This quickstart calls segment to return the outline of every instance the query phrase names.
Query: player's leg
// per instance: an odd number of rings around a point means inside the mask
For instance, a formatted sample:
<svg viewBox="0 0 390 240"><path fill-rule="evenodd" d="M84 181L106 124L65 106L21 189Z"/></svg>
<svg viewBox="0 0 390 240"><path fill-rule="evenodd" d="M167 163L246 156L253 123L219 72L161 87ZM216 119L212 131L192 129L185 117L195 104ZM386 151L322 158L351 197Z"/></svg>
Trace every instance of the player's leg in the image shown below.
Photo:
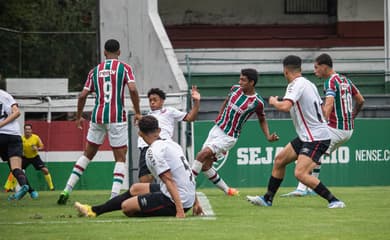
<svg viewBox="0 0 390 240"><path fill-rule="evenodd" d="M127 200L135 196L142 194L146 194L150 192L155 192L160 190L159 186L158 184L140 183L134 183L130 188L130 189L100 205L91 206L86 204L82 204L78 202L75 203L75 207L78 211L80 216L93 217L98 216L105 213L123 209L122 208L122 203Z"/></svg>
<svg viewBox="0 0 390 240"><path fill-rule="evenodd" d="M296 167L294 172L297 179L306 185L311 188L320 196L329 202L328 208L341 208L346 207L344 203L336 198L320 180L314 176L310 175L310 170L312 169L312 165L313 161L317 163L322 155L325 152L329 145L330 141L316 141L318 142L306 143L301 147L310 151L300 152L298 157Z"/></svg>
<svg viewBox="0 0 390 240"><path fill-rule="evenodd" d="M209 135L204 144L202 150L198 153L194 162L192 166L192 170L195 176L197 176L201 170L209 180L217 187L223 191L230 196L234 196L240 194L237 190L229 187L218 173L212 166L213 162L217 160L216 156L220 156L220 158L224 158L226 153L234 146L237 140L236 139L225 134L218 126L214 126L210 131Z"/></svg>
<svg viewBox="0 0 390 240"><path fill-rule="evenodd" d="M86 148L83 155L77 160L67 181L66 185L57 202L58 204L62 205L66 203L74 187L77 183L83 174L90 162L96 154L100 146L103 142L105 135L106 131L104 125L100 124L96 124L91 122L88 131Z"/></svg>
<svg viewBox="0 0 390 240"><path fill-rule="evenodd" d="M160 192L152 192L147 194L141 195L128 199L122 203L122 210L125 215L129 217L138 216L148 217L155 216L176 216L176 207L174 203L170 199ZM190 209L184 209L185 213Z"/></svg>
<svg viewBox="0 0 390 240"><path fill-rule="evenodd" d="M110 199L118 195L119 194L124 180L126 169L125 160L126 162L127 145L126 147L118 148L113 148L113 152L116 163L113 172L113 181L111 193Z"/></svg>
<svg viewBox="0 0 390 240"><path fill-rule="evenodd" d="M266 194L262 196L247 196L247 200L256 205L265 206L272 206L273 199L281 184L283 180L285 174L286 166L290 163L296 160L297 154L295 148L299 148L299 141L296 139L286 145L281 152L279 152L275 158L272 173L269 180Z"/></svg>
<svg viewBox="0 0 390 240"><path fill-rule="evenodd" d="M40 155L37 155L31 162L36 170L40 170L43 173L45 180L47 183L50 190L50 191L54 191L54 186L52 180L52 178L48 169L45 165L41 158L40 159Z"/></svg>
<svg viewBox="0 0 390 240"><path fill-rule="evenodd" d="M124 179L126 171L127 170L125 165L127 149L128 139L128 130L127 121L122 123L115 123L106 125L108 133L109 141L112 148L115 160L115 166L113 170L113 181L110 199L116 196L120 193Z"/></svg>

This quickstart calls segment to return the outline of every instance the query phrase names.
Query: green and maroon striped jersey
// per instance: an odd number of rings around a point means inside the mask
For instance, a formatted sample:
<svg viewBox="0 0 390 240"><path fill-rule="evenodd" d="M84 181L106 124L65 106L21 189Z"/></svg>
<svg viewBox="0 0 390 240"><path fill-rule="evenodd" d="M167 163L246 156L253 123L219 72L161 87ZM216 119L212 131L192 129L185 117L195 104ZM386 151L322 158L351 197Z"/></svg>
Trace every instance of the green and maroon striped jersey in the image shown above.
<svg viewBox="0 0 390 240"><path fill-rule="evenodd" d="M89 72L84 88L91 92L96 92L95 105L92 112L91 121L95 123L103 124L107 123L126 122L126 112L124 108L124 91L128 83L135 81L134 75L131 66L116 59L108 59L98 65Z"/></svg>
<svg viewBox="0 0 390 240"><path fill-rule="evenodd" d="M226 134L235 138L238 138L242 127L249 117L255 112L259 115L265 116L264 109L264 101L262 97L257 93L251 96L245 95L239 85L234 85L231 89L227 103L222 113L218 115L215 121L216 125L220 127Z"/></svg>
<svg viewBox="0 0 390 240"><path fill-rule="evenodd" d="M352 97L359 92L358 88L346 77L342 75L337 74L333 74L324 84L325 96L334 96L334 105L328 121L328 126L338 129L345 130L350 130L354 129L354 121L352 112L353 110L353 106Z"/></svg>

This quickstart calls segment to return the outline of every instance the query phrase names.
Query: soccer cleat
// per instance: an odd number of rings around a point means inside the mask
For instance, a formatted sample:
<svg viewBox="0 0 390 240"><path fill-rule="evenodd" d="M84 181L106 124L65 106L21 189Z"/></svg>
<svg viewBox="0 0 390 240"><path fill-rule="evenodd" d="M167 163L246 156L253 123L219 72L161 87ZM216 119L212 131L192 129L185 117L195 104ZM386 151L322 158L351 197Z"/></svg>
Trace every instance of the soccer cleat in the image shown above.
<svg viewBox="0 0 390 240"><path fill-rule="evenodd" d="M13 194L8 197L8 200L19 200L24 197L24 195L28 192L29 188L29 186L27 185L23 185L17 192Z"/></svg>
<svg viewBox="0 0 390 240"><path fill-rule="evenodd" d="M229 196L239 196L239 191L237 189L233 188L228 188L228 190L226 194Z"/></svg>
<svg viewBox="0 0 390 240"><path fill-rule="evenodd" d="M345 208L346 206L344 202L338 200L336 201L331 202L328 204L328 208L332 208L330 209L337 208Z"/></svg>
<svg viewBox="0 0 390 240"><path fill-rule="evenodd" d="M39 194L38 193L37 191L34 191L30 192L30 197L33 199L38 199Z"/></svg>
<svg viewBox="0 0 390 240"><path fill-rule="evenodd" d="M283 194L279 197L303 197L307 195L308 195L308 191L306 190L301 190L297 189L293 191L286 194Z"/></svg>
<svg viewBox="0 0 390 240"><path fill-rule="evenodd" d="M247 200L251 203L255 205L263 206L266 207L270 207L272 206L272 202L268 201L265 200L263 196L246 196Z"/></svg>
<svg viewBox="0 0 390 240"><path fill-rule="evenodd" d="M69 199L69 193L65 191L63 191L60 195L59 200L58 198L57 204L61 205L65 205L66 204L68 199Z"/></svg>
<svg viewBox="0 0 390 240"><path fill-rule="evenodd" d="M307 191L307 196L315 196L318 194L316 192L310 189Z"/></svg>
<svg viewBox="0 0 390 240"><path fill-rule="evenodd" d="M91 206L86 204L82 204L78 202L75 202L74 206L77 210L79 214L77 215L80 217L96 217L96 213L94 212L93 211Z"/></svg>

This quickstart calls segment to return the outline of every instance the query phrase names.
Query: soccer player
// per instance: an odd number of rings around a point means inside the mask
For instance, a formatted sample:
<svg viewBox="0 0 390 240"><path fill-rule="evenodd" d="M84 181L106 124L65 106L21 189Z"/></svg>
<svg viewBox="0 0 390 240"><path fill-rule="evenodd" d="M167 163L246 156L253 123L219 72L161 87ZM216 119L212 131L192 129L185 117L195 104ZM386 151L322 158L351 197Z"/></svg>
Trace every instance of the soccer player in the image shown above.
<svg viewBox="0 0 390 240"><path fill-rule="evenodd" d="M208 136L201 150L197 155L192 166L192 170L196 177L201 170L208 179L226 194L229 196L234 196L240 194L237 190L228 186L212 166L213 162L223 158L226 153L234 146L240 134L241 129L249 117L255 112L261 128L268 141L272 142L280 138L274 133L270 134L264 111L264 101L260 95L256 92L255 88L258 78L258 72L254 69L242 69L239 80L239 85L234 85L222 105L219 113L215 121L215 125L210 131Z"/></svg>
<svg viewBox="0 0 390 240"><path fill-rule="evenodd" d="M3 161L7 161L9 165L11 171L17 180L21 188L16 193L9 196L8 200L19 200L24 197L26 193L33 190L29 184L26 176L22 169L22 159L23 149L20 128L19 123L15 120L21 115L18 106L15 100L10 94L5 91L0 89L0 156Z"/></svg>
<svg viewBox="0 0 390 240"><path fill-rule="evenodd" d="M323 103L323 112L325 120L327 120L331 138L331 142L329 147L325 154L330 155L330 153L349 140L353 134L354 124L354 120L362 108L364 103L364 98L360 93L357 87L353 84L351 80L335 72L332 59L328 54L321 54L315 59L314 68L315 75L320 78L324 78L325 105ZM292 192L282 195L284 197L293 197L310 195L314 192L303 183L299 182L297 189ZM313 170L312 175L318 178L319 176L321 166L320 161ZM355 102L355 105L353 106L352 98Z"/></svg>
<svg viewBox="0 0 390 240"><path fill-rule="evenodd" d="M145 183L136 183L131 186L129 190L103 204L95 206L91 206L77 202L75 203L75 207L78 211L80 216L95 217L104 213L117 210L121 210L127 217L140 216L146 217L157 216L175 216L178 218L184 218L186 213L194 204L196 199L195 192L196 184L187 160L185 157L181 146L169 139L164 140L160 138L160 130L158 121L154 116L146 115L139 122L139 134L149 146L146 155L146 164L153 176L157 180L157 184Z"/></svg>
<svg viewBox="0 0 390 240"><path fill-rule="evenodd" d="M82 116L83 109L88 95L93 92L96 94L94 107L87 136L87 144L83 155L77 161L74 166L66 185L57 202L59 204L66 204L72 190L87 167L90 162L96 154L107 133L116 163L113 172L113 181L111 193L111 198L119 194L124 178L126 169L125 165L128 137L128 129L124 104L124 93L126 85L129 90L135 113L135 121L141 119L138 90L137 90L132 68L127 64L118 60L120 53L120 45L118 41L113 38L105 42L104 51L106 60L98 65L89 72L84 88L79 96L77 105L76 124L78 128L81 128Z"/></svg>
<svg viewBox="0 0 390 240"><path fill-rule="evenodd" d="M148 115L152 115L158 119L159 126L161 130L160 135L161 139L172 139L175 126L174 124L178 121L186 121L190 122L195 120L199 111L200 103L200 95L198 91L196 86L192 86L192 92L193 106L190 112L186 112L180 111L172 107L165 107L164 102L166 98L165 92L158 88L153 88L149 90L147 95L149 100L149 104L151 111L148 112ZM149 170L146 165L145 160L145 154L149 146L143 141L142 137L138 137L138 148L140 149L139 166L139 182L148 182L150 183L154 180Z"/></svg>
<svg viewBox="0 0 390 240"><path fill-rule="evenodd" d="M264 196L247 196L247 200L253 204L268 207L272 206L273 199L284 178L286 166L296 160L295 172L294 173L296 178L311 188L320 196L329 202L328 208L345 208L345 203L337 199L318 178L314 177L310 173L315 163L317 163L324 152L328 149L330 142L330 134L322 113L321 106L322 101L315 85L301 75L301 65L302 61L298 56L290 55L283 60L284 75L288 83L286 94L281 102L276 95L269 98L269 104L276 108L277 110L290 113L298 136L285 146L283 150L277 154L275 158L272 173L268 183L268 190Z"/></svg>

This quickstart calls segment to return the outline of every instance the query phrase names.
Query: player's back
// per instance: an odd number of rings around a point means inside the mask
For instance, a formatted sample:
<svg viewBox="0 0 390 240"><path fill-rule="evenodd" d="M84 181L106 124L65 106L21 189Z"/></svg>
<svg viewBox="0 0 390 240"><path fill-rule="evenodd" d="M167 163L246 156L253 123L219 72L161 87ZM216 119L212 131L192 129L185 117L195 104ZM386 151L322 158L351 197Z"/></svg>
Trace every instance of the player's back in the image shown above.
<svg viewBox="0 0 390 240"><path fill-rule="evenodd" d="M127 64L115 59L107 59L91 70L88 76L85 88L96 93L95 106L92 113L91 121L98 123L105 123L126 122L126 113L124 107L124 92L126 87L129 82L134 81L134 76L131 67Z"/></svg>

